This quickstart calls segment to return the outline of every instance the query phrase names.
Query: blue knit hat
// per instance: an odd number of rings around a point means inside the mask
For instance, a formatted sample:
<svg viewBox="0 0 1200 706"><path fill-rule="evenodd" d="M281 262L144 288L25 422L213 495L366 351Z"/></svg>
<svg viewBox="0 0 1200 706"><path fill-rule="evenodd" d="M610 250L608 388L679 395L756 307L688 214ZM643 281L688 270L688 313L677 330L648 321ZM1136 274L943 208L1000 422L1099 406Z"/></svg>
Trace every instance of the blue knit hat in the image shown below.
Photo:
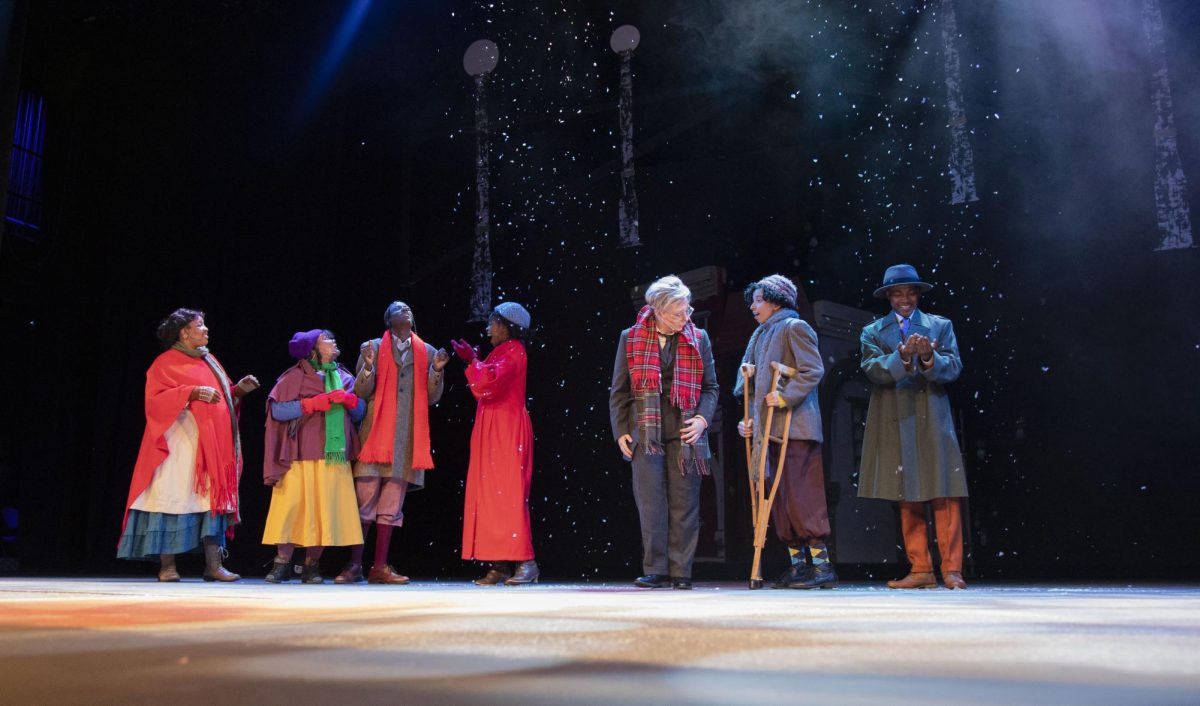
<svg viewBox="0 0 1200 706"><path fill-rule="evenodd" d="M512 302L504 302L497 305L493 310L493 312L509 322L525 329L529 328L531 321L531 317L528 311L519 304Z"/></svg>

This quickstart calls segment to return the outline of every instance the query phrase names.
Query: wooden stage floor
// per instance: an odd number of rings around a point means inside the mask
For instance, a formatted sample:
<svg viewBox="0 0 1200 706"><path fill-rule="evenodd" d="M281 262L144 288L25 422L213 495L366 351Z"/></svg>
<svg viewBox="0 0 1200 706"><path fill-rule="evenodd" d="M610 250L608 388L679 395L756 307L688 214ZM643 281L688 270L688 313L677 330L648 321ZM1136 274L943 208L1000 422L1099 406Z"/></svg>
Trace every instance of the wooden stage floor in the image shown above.
<svg viewBox="0 0 1200 706"><path fill-rule="evenodd" d="M405 587L268 584L256 579L222 586L191 579L175 585L128 579L0 579L0 704L241 704L459 704L661 703L732 704L1200 704L1200 586L972 586L968 591L891 591L873 583L820 591L746 590L743 585L699 583L695 591L645 590L617 584L568 584L483 588L460 582L417 582Z"/></svg>

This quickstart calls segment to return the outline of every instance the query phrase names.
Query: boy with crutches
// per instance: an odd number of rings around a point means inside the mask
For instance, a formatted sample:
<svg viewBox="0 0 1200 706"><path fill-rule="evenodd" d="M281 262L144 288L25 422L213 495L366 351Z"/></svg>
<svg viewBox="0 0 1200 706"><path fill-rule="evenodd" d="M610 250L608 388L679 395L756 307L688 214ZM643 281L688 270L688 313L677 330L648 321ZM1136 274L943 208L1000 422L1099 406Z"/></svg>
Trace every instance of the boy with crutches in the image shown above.
<svg viewBox="0 0 1200 706"><path fill-rule="evenodd" d="M759 326L751 337L742 362L753 366L753 375L738 380L734 395L741 396L744 385L751 388L751 412L738 426L740 435L754 439L750 471L754 475L761 466L773 475L780 466L781 439L787 438L774 502L770 504L770 517L778 536L788 548L792 564L774 585L800 589L835 586L838 580L825 543L830 532L821 448L823 435L816 389L824 373L815 332L795 311L797 288L788 278L775 274L749 285L744 292L746 300ZM778 390L771 389L772 379L781 366L795 371ZM774 408L770 430L764 430L768 408ZM766 452L765 464L759 456Z"/></svg>

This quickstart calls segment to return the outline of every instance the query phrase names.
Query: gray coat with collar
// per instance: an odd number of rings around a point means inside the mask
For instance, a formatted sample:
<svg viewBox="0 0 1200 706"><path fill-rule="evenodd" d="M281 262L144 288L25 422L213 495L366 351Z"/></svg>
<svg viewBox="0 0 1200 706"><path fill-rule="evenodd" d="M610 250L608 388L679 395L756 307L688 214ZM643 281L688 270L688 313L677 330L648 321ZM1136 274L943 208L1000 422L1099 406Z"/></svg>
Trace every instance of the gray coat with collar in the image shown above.
<svg viewBox="0 0 1200 706"><path fill-rule="evenodd" d="M396 388L392 394L396 394L396 427L393 439L393 464L389 466L356 462L354 466L354 477L373 476L404 478L415 489L423 488L425 469L412 469L413 410L415 386L411 378L415 374L411 349L398 359L392 358L397 367ZM376 384L375 368L367 371L362 353L369 348L374 352L374 361L379 362L379 350L382 338L375 338L361 344L359 357L356 367L354 394L367 401L367 411L359 429L360 444L365 444L371 430L376 400ZM439 402L443 392L443 371L434 370L433 361L437 349L426 342L425 346L429 366L427 374L427 399L421 402L430 406Z"/></svg>
<svg viewBox="0 0 1200 706"><path fill-rule="evenodd" d="M863 328L861 336L861 368L873 385L862 450L858 496L901 501L926 501L934 498L967 496L966 475L945 386L959 377L962 365L952 325L949 319L916 310L910 318L909 334L920 333L936 343L932 367L924 370L914 358L906 368L897 351L902 333L893 312Z"/></svg>
<svg viewBox="0 0 1200 706"><path fill-rule="evenodd" d="M762 426L765 422L767 407L763 399L769 393L773 372L769 363L779 362L798 371L782 385L780 395L792 411L791 425L786 429L787 439L823 442L823 431L817 389L824 373L816 332L792 309L781 309L755 330L741 362L755 365L755 373L749 383L751 398L750 414L754 420L755 446L753 468L757 469L757 459L760 451ZM773 413L771 435L775 440L783 437L787 410L778 408ZM734 395L742 402L744 384L740 371L734 387Z"/></svg>

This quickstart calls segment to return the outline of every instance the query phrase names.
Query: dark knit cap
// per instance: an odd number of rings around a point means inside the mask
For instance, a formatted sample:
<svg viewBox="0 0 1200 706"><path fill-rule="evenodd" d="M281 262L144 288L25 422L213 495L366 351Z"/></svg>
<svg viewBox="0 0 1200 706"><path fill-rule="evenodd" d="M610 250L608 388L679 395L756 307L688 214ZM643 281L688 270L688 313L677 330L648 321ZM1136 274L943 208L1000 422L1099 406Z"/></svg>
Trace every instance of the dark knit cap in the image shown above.
<svg viewBox="0 0 1200 706"><path fill-rule="evenodd" d="M762 289L765 295L772 295L778 304L794 309L796 307L797 287L789 278L779 274L772 274L748 286L746 291L751 295L755 289Z"/></svg>

